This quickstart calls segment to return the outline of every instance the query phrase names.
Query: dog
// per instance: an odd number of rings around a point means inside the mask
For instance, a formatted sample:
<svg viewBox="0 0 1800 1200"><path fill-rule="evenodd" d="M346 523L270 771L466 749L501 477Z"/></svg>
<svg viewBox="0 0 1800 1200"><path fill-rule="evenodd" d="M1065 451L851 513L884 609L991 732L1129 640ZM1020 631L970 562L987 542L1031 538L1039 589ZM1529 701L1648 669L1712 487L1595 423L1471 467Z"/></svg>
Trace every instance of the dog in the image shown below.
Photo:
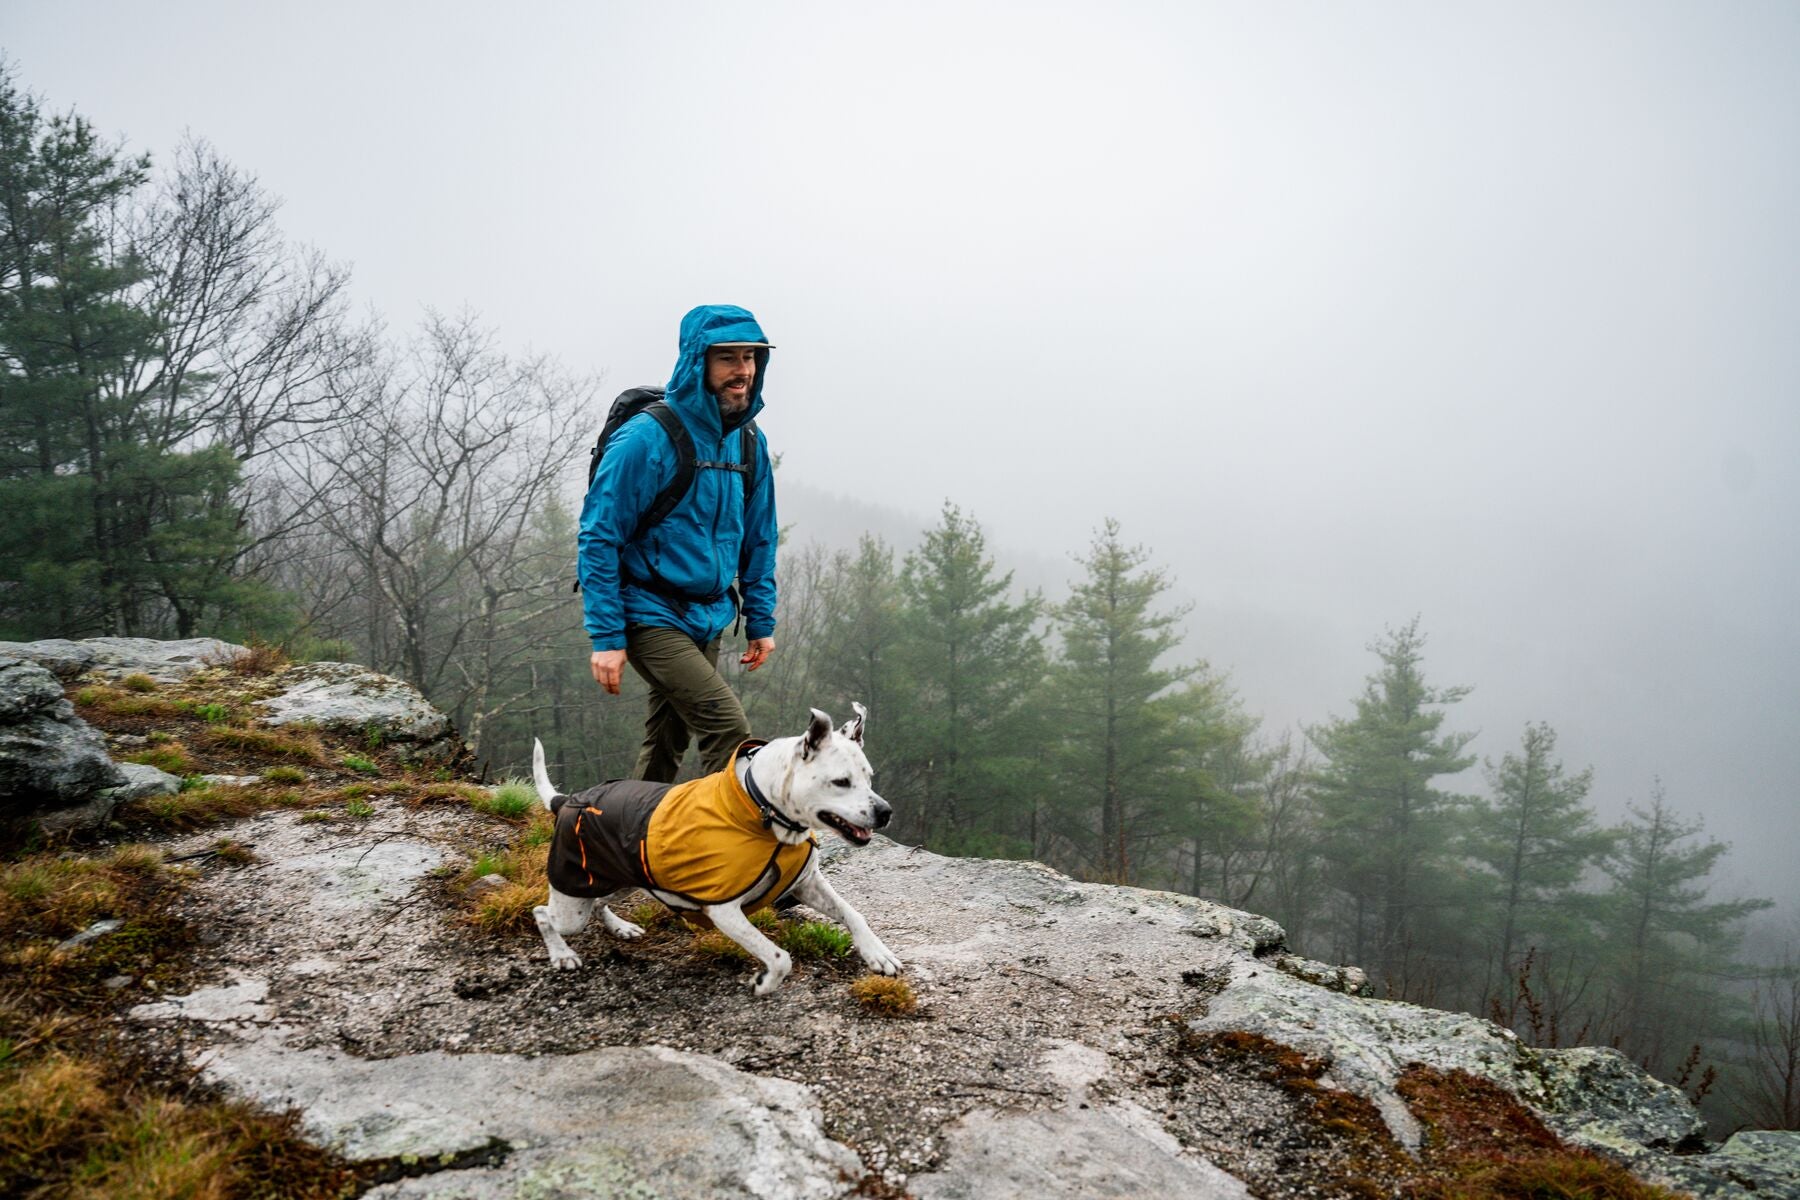
<svg viewBox="0 0 1800 1200"><path fill-rule="evenodd" d="M898 975L903 965L817 870L817 833L829 830L858 847L891 820L891 807L871 788L873 773L862 747L868 711L855 702L855 716L839 730L816 708L803 735L743 744L723 771L677 786L630 780L608 782L573 796L559 794L548 777L542 744L534 739L533 772L536 789L557 823L550 850L548 903L532 910L554 969L573 970L582 962L564 939L585 927L597 905L606 931L626 941L642 937L643 928L614 914L606 902L639 887L670 908L711 925L749 952L761 965L752 987L758 997L773 993L792 971L791 957L754 926L746 915L790 896L846 927L863 962L878 974Z"/></svg>

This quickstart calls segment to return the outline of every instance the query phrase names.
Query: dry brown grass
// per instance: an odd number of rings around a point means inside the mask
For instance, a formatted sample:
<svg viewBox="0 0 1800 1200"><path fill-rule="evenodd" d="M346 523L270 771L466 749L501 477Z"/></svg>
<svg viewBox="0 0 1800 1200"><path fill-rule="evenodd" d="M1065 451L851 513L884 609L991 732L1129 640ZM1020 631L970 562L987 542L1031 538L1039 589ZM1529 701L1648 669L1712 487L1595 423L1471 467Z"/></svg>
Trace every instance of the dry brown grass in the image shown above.
<svg viewBox="0 0 1800 1200"><path fill-rule="evenodd" d="M187 715L188 711L181 702L161 695L132 693L128 691L104 689L83 689L83 693L93 693L91 705L104 713L118 716L137 717L179 718Z"/></svg>
<svg viewBox="0 0 1800 1200"><path fill-rule="evenodd" d="M153 766L172 775L185 776L198 772L198 766L183 742L170 740L126 756L124 761Z"/></svg>
<svg viewBox="0 0 1800 1200"><path fill-rule="evenodd" d="M1422 1158L1426 1173L1405 1191L1408 1200L1508 1200L1520 1196L1536 1200L1677 1200L1675 1193L1639 1181L1618 1164L1590 1152L1566 1145L1530 1111L1497 1085L1466 1073L1440 1071L1415 1064L1402 1075L1396 1090L1428 1131Z"/></svg>
<svg viewBox="0 0 1800 1200"><path fill-rule="evenodd" d="M917 1006L917 995L904 979L870 973L859 977L850 984L850 994L866 1011L883 1016L903 1016L913 1013Z"/></svg>
<svg viewBox="0 0 1800 1200"><path fill-rule="evenodd" d="M327 752L317 733L312 731L267 730L243 725L210 727L199 734L197 740L211 748L251 753L263 756L321 765L328 761Z"/></svg>
<svg viewBox="0 0 1800 1200"><path fill-rule="evenodd" d="M535 928L530 909L547 901L547 837L538 839L536 832L550 827L549 814L540 810L539 818L528 821L503 850L483 855L464 870L457 882L465 889L484 875L498 875L508 881L504 887L484 890L475 897L465 917L476 927L490 933L525 932Z"/></svg>
<svg viewBox="0 0 1800 1200"><path fill-rule="evenodd" d="M154 825L176 830L190 830L241 818L272 807L284 807L295 794L262 787L218 784L189 789L172 795L153 796L131 802L117 810L116 819L128 824Z"/></svg>
<svg viewBox="0 0 1800 1200"><path fill-rule="evenodd" d="M120 1073L120 1065L55 1051L23 1064L0 1069L0 1194L56 1196L61 1200L229 1200L238 1197L287 1198L345 1196L355 1189L355 1172L344 1162L302 1140L294 1116L263 1113L234 1102L185 1103Z"/></svg>

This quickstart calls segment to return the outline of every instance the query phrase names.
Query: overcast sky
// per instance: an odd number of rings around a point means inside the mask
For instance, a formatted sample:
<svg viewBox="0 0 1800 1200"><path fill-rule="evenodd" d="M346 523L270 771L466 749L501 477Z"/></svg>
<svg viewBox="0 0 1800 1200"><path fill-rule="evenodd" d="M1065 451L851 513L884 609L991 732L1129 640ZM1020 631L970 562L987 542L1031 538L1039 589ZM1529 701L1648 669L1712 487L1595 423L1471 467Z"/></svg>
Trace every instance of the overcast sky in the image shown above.
<svg viewBox="0 0 1800 1200"><path fill-rule="evenodd" d="M1671 803L1737 846L1727 870L1790 905L1800 893L1800 628L1800 3L1041 4L203 4L7 0L0 40L26 86L165 159L185 130L206 138L283 200L286 231L353 265L358 296L402 332L428 307L477 310L514 347L547 350L619 387L668 377L680 313L700 301L751 306L776 342L765 423L791 481L929 518L946 497L975 512L997 549L1059 563L1109 514L1171 570L1196 606L1188 649L1231 671L1247 706L1275 729L1349 712L1382 629L1422 614L1431 679L1476 687L1451 720L1496 760L1531 719L1554 724L1569 768L1596 767L1595 803L1610 817L1663 777Z"/></svg>

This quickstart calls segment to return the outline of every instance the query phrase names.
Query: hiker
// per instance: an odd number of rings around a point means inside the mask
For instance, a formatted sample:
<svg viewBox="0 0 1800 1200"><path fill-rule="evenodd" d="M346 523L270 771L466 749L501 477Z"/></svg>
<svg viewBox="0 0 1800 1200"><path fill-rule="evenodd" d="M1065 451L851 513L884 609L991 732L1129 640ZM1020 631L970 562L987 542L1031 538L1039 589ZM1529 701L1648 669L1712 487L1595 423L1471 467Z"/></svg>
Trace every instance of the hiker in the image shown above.
<svg viewBox="0 0 1800 1200"><path fill-rule="evenodd" d="M644 737L633 778L673 783L690 739L697 739L704 773L722 770L750 730L742 705L717 668L721 637L741 617L749 645L739 661L751 671L763 666L774 649L777 523L767 441L752 422L760 409L771 347L750 311L731 305L703 305L688 312L681 322L679 359L664 394L637 388L620 397L596 448L578 537L578 572L595 681L616 695L627 662L651 689Z"/></svg>

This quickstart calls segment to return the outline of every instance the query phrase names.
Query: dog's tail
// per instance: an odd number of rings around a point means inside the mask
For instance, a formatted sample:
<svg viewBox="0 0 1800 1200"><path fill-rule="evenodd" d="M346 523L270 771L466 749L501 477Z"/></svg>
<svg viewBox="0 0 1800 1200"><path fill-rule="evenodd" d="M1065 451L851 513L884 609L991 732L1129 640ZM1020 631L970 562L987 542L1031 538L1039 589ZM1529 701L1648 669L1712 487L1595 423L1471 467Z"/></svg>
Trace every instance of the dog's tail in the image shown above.
<svg viewBox="0 0 1800 1200"><path fill-rule="evenodd" d="M548 775L544 750L540 740L534 738L533 761L532 765L534 782L538 793L546 808L554 813L556 807L553 803L558 794Z"/></svg>

